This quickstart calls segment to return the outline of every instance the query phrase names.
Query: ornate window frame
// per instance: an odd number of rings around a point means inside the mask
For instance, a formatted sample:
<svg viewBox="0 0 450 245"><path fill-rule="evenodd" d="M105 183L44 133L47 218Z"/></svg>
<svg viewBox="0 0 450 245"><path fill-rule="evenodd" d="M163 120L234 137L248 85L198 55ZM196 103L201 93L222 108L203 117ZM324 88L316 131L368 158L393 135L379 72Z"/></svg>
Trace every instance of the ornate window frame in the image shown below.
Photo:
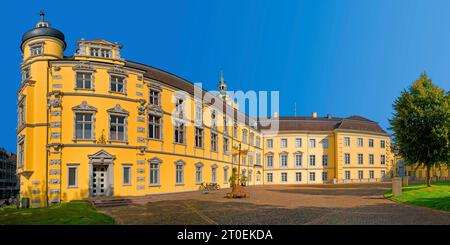
<svg viewBox="0 0 450 245"><path fill-rule="evenodd" d="M303 165L303 152L301 151L297 151L293 153L294 157L294 167L297 168L301 168ZM297 156L300 156L300 163L298 166L297 161Z"/></svg>
<svg viewBox="0 0 450 245"><path fill-rule="evenodd" d="M25 155L26 148L25 135L22 134L18 136L17 143L17 168L25 168ZM19 150L19 146L22 145L22 151Z"/></svg>
<svg viewBox="0 0 450 245"><path fill-rule="evenodd" d="M289 164L289 153L285 151L283 151L279 153L279 168L288 168ZM286 164L284 167L283 164L283 157L286 157Z"/></svg>
<svg viewBox="0 0 450 245"><path fill-rule="evenodd" d="M127 95L128 72L120 66L117 65L112 68L108 70L109 76L109 93L111 93ZM112 84L112 78L113 76L122 78L123 80L123 92L116 91L112 91L111 82Z"/></svg>
<svg viewBox="0 0 450 245"><path fill-rule="evenodd" d="M201 162L199 162L195 164L195 184L198 185L202 183L203 181L203 167L205 165ZM197 176L199 170L199 175L200 179L197 178Z"/></svg>
<svg viewBox="0 0 450 245"><path fill-rule="evenodd" d="M74 90L82 90L95 91L95 77L94 73L96 73L96 69L91 65L89 61L81 61L74 65L72 69L74 70ZM88 89L84 88L78 88L77 85L77 74L80 73L90 73L91 75L91 88Z"/></svg>
<svg viewBox="0 0 450 245"><path fill-rule="evenodd" d="M180 159L174 162L175 166L175 185L177 186L181 186L185 184L184 182L185 180L185 166L186 162L182 160ZM181 182L177 182L178 169L177 168L178 166L182 166L181 171Z"/></svg>
<svg viewBox="0 0 450 245"><path fill-rule="evenodd" d="M31 57L41 56L45 54L44 49L45 43L42 41L37 41L39 42L34 42L29 44L30 56ZM36 49L40 49L40 53L38 54L33 54L33 50L35 50Z"/></svg>
<svg viewBox="0 0 450 245"><path fill-rule="evenodd" d="M96 118L97 108L94 107L88 104L87 101L81 101L83 102L79 105L72 107L73 113L73 140L74 142L81 141L91 141L96 142L95 131L95 126ZM91 139L78 139L76 136L76 114L79 113L84 113L88 114L88 113L92 115L92 124L91 135Z"/></svg>
<svg viewBox="0 0 450 245"><path fill-rule="evenodd" d="M149 185L150 187L161 186L161 165L163 162L160 158L156 157L154 157L148 160L149 166ZM155 183L151 183L151 177L150 177L152 173L152 164L156 164L157 168L155 169L157 172L157 182Z"/></svg>
<svg viewBox="0 0 450 245"><path fill-rule="evenodd" d="M21 94L19 97L17 105L18 119L18 128L20 129L25 126L26 122L26 103L25 105L26 99L26 95ZM23 109L20 109L21 108Z"/></svg>
<svg viewBox="0 0 450 245"><path fill-rule="evenodd" d="M211 167L211 182L213 183L217 183L217 173L218 165L216 164L212 164Z"/></svg>
<svg viewBox="0 0 450 245"><path fill-rule="evenodd" d="M223 167L224 173L224 177L223 175L224 179L223 183L225 184L227 184L230 182L228 181L229 175L229 171L228 173L229 169L229 166L225 166Z"/></svg>
<svg viewBox="0 0 450 245"><path fill-rule="evenodd" d="M107 110L108 114L108 142L120 142L129 144L128 143L128 122L129 112L121 107L120 104L116 104L116 106L112 108ZM124 117L124 138L123 140L111 139L111 129L110 131L111 125L111 116L119 116Z"/></svg>

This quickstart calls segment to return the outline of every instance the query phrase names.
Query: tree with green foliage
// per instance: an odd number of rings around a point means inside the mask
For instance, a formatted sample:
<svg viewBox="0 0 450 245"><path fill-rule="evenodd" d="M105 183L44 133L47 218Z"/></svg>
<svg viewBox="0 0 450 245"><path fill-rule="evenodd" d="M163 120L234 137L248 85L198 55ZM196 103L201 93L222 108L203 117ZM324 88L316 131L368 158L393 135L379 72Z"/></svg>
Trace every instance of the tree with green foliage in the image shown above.
<svg viewBox="0 0 450 245"><path fill-rule="evenodd" d="M432 80L428 78L426 74L422 73L419 79L415 81L409 89L402 92L400 97L393 103L394 113L393 117L390 121L394 135L394 141L398 148L398 153L404 160L406 165L416 165L417 168L422 167L426 168L427 187L431 186L431 169L442 164L449 166L450 158L450 94L433 84Z"/></svg>

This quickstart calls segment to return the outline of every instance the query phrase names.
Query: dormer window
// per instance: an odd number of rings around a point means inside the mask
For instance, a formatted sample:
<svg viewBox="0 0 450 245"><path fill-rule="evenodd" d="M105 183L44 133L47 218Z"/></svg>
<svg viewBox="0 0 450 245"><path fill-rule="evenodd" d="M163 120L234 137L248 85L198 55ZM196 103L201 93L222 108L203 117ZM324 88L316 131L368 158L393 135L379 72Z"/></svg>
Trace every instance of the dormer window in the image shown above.
<svg viewBox="0 0 450 245"><path fill-rule="evenodd" d="M30 45L30 52L31 56L35 56L42 55L43 53L43 47L42 43L38 43L40 44L34 44Z"/></svg>
<svg viewBox="0 0 450 245"><path fill-rule="evenodd" d="M111 51L110 49L98 48L90 48L90 55L95 57L110 58L112 57Z"/></svg>

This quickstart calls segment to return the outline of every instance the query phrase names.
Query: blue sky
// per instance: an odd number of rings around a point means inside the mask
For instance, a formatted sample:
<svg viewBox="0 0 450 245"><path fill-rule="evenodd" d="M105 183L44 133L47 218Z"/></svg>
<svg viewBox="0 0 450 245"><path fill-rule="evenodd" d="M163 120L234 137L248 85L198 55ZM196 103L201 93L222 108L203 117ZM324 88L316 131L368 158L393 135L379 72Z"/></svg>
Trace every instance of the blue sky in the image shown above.
<svg viewBox="0 0 450 245"><path fill-rule="evenodd" d="M64 4L60 1L10 1L3 3L0 18L2 25L1 51L2 57L3 112L1 145L10 151L16 151L16 94L20 81L20 40L23 33L32 27L37 20L39 10L44 9L51 24L65 33L68 46L65 55L72 55L76 48L76 40L102 38L124 44L123 55L126 59L143 63L166 70L193 82L202 82L205 89L216 89L220 67L223 71L230 90L280 90L280 115L294 115L294 103L297 103L297 115L310 115L312 111L317 111L320 117L330 113L335 116L343 117L357 114L379 122L385 128L389 127L388 119L392 113L392 104L395 98L418 77L422 71L426 71L436 84L446 90L450 90L450 1L401 0L363 0L279 1L251 0L233 1L228 0L180 1L86 1L80 0L69 4Z"/></svg>

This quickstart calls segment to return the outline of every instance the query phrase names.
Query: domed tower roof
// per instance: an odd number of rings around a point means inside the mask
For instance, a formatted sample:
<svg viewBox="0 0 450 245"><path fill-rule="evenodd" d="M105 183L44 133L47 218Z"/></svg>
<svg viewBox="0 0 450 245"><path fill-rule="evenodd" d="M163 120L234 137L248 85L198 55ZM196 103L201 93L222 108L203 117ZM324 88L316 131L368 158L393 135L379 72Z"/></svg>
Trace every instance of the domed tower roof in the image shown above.
<svg viewBox="0 0 450 245"><path fill-rule="evenodd" d="M60 31L56 29L51 27L49 22L45 21L44 16L45 18L45 14L42 10L40 13L41 19L40 21L36 23L35 28L32 29L26 32L22 37L21 49L23 52L23 44L28 40L35 37L51 37L56 38L63 42L64 46L64 51L66 47L65 37L64 34Z"/></svg>

